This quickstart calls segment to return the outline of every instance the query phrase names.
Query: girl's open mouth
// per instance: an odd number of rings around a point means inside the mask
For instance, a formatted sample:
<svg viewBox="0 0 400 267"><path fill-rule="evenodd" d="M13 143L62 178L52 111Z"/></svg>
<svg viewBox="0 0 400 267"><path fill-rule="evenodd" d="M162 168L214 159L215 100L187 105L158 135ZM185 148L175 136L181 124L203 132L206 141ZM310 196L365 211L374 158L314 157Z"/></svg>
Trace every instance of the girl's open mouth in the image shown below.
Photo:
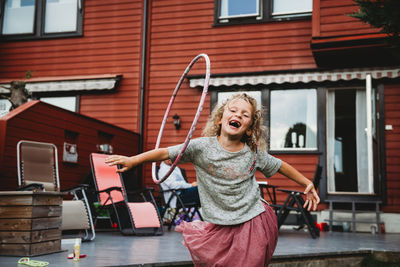
<svg viewBox="0 0 400 267"><path fill-rule="evenodd" d="M229 122L229 125L235 127L235 128L239 128L241 125L241 123L235 120L233 120Z"/></svg>

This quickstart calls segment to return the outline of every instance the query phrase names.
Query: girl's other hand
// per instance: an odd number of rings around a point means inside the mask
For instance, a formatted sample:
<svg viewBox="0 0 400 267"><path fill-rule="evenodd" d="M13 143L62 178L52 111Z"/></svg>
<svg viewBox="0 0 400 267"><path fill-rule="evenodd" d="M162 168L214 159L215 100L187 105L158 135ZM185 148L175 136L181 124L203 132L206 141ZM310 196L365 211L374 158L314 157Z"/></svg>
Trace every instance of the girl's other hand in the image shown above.
<svg viewBox="0 0 400 267"><path fill-rule="evenodd" d="M105 163L106 163L111 166L118 165L122 166L120 167L122 168L117 169L117 172L124 172L130 169L135 166L134 161L130 157L119 155L112 155L107 158L106 157Z"/></svg>
<svg viewBox="0 0 400 267"><path fill-rule="evenodd" d="M306 198L305 203L303 207L308 209L306 210L310 211L311 209L315 212L320 201L320 199L314 187L314 183L310 183L306 188L304 192L304 193L306 196Z"/></svg>

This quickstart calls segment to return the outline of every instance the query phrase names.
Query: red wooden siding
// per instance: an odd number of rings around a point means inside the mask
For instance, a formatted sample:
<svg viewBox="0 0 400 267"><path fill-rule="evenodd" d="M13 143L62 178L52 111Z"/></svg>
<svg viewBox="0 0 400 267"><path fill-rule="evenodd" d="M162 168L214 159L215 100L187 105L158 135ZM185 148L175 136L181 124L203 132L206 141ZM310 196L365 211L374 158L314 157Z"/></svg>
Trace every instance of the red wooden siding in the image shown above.
<svg viewBox="0 0 400 267"><path fill-rule="evenodd" d="M312 68L316 67L309 45L311 38L311 19L293 21L265 23L261 24L214 27L214 0L192 0L186 1L176 0L151 1L150 12L151 16L149 52L147 118L145 138L146 150L153 148L156 140L162 118L172 92L183 71L192 59L201 52L209 55L211 62L211 73L216 74L243 72ZM188 83L184 82L181 87L170 115L171 118L176 112L181 118L182 128L176 132L170 119L164 132L162 147L183 142L192 122L200 97L202 88L189 88ZM209 101L208 97L194 137L199 136L210 112ZM204 60L200 59L188 74L205 74ZM149 165L146 169L146 182L151 183L149 179ZM189 167L188 173L189 177L194 177L194 171Z"/></svg>
<svg viewBox="0 0 400 267"><path fill-rule="evenodd" d="M400 202L400 112L399 108L400 98L400 85L385 85L385 125L393 125L393 130L385 131L386 143L386 160L387 194L388 203L386 207L384 207L384 211L389 212L399 212Z"/></svg>
<svg viewBox="0 0 400 267"><path fill-rule="evenodd" d="M0 190L14 190L17 186L17 170L16 147L19 140L27 140L53 143L57 146L58 152L61 189L69 188L78 184L84 182L90 172L89 154L97 151L96 145L104 143L101 134L99 137L99 131L108 135L112 136L110 143L113 147L116 154L138 154L138 145L139 135L132 132L98 120L72 112L38 101L31 101L0 118ZM78 155L78 163L66 163L62 161L63 157L63 145L66 140L65 131L71 131L77 134L76 142Z"/></svg>
<svg viewBox="0 0 400 267"><path fill-rule="evenodd" d="M330 37L350 35L370 34L379 32L379 30L361 22L357 19L353 18L348 15L358 10L358 6L354 2L347 0L340 0L336 1L326 0L316 0L320 2L320 37Z"/></svg>
<svg viewBox="0 0 400 267"><path fill-rule="evenodd" d="M122 74L122 80L116 92L83 93L80 99L80 113L123 128L117 128L83 116L56 109L49 113L49 105L33 102L28 104L30 108L9 119L0 118L0 179L4 180L3 186L13 190L16 184L15 146L19 138L34 139L38 141L54 141L61 151L61 145L64 140L64 130L83 131L78 140L83 151L78 156L87 160L97 138L97 129L106 129L114 134L114 153L129 155L137 153L137 135L123 129L139 132L140 98L144 0L100 0L95 1L85 0L82 37L10 42L0 42L0 80L22 79L26 71L31 70L35 78L85 75ZM154 148L161 121L172 93L182 73L193 58L200 53L208 54L211 61L211 73L222 76L234 73L317 69L310 45L313 36L316 41L343 41L347 38L360 39L376 36L379 31L347 15L358 9L351 0L314 0L313 22L309 19L237 25L214 26L215 0L149 0L148 28L144 127L144 151ZM386 132L388 206L384 210L399 212L400 171L399 148L400 144L399 123L400 112L397 104L400 99L399 86L387 85L385 89L386 124L392 124L395 130ZM183 142L192 123L203 88L191 88L186 80L182 85L172 109L165 129L161 146L165 147ZM297 154L293 155L277 155L277 157L289 162L308 177L312 178L319 155ZM84 162L85 172L69 165L60 166L68 178L60 183L65 187L83 179L87 174L88 162ZM193 138L199 137L211 111L209 94ZM269 180L272 184L300 189L296 184L277 174ZM188 75L205 73L205 64L201 58ZM145 164L144 180L146 184L154 186L150 176L150 164ZM175 130L171 118L176 113L181 117L182 129ZM196 174L190 164L182 166L188 170L189 181L193 181ZM279 193L278 200L282 201L285 195ZM88 119L91 123L82 122Z"/></svg>
<svg viewBox="0 0 400 267"><path fill-rule="evenodd" d="M81 113L101 119L134 131L139 131L139 111L140 75L143 9L143 0L117 0L113 1L97 0L95 1L84 1L83 37L11 42L3 42L0 46L3 52L0 59L0 78L11 78L18 79L23 78L27 70L33 71L33 77L44 77L107 74L122 74L123 76L118 94L107 94L85 95L81 96Z"/></svg>

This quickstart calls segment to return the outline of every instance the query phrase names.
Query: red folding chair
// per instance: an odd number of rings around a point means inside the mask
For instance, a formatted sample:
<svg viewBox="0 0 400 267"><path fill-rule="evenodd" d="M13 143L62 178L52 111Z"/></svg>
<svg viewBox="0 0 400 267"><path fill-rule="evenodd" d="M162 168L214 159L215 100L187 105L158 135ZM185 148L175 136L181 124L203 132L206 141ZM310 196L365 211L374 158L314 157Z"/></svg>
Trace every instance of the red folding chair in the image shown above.
<svg viewBox="0 0 400 267"><path fill-rule="evenodd" d="M150 190L146 189L134 193L139 195L143 201L139 202L128 202L127 195L121 174L117 172L117 166L110 166L104 162L109 155L93 153L90 156L91 165L94 182L101 206L99 213L104 208L112 206L116 217L119 229L123 235L129 235L131 234L138 235L144 234L163 235L163 228L157 206L153 196ZM97 219L95 218L95 223Z"/></svg>

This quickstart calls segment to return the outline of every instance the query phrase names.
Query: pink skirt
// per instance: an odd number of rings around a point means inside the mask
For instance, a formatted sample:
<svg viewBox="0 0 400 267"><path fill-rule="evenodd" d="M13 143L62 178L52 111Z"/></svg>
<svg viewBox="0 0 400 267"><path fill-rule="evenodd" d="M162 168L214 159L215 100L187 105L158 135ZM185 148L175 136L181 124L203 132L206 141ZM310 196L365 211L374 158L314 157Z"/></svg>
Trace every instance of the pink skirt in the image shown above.
<svg viewBox="0 0 400 267"><path fill-rule="evenodd" d="M203 221L183 222L174 230L181 232L184 238L183 243L188 249L190 253L195 266L220 267L228 267L232 266L243 267L253 267L268 266L276 246L278 237L277 219L273 209L263 202L266 211L246 222L241 224L228 226L218 225Z"/></svg>

